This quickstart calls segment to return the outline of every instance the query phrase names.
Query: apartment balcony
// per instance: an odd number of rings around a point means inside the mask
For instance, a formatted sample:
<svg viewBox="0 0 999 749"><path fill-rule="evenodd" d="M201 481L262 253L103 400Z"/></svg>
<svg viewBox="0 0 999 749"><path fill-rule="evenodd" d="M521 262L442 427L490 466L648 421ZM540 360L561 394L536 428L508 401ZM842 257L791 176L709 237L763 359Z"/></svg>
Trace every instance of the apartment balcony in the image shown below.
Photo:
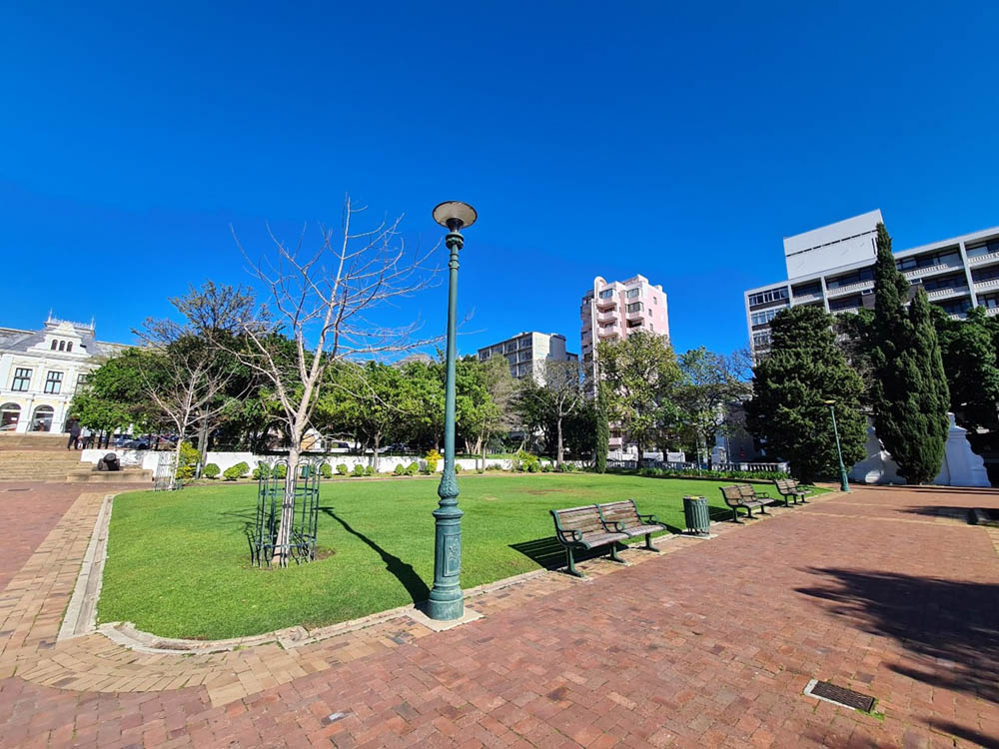
<svg viewBox="0 0 999 749"><path fill-rule="evenodd" d="M873 280L844 285L834 288L827 288L827 297L831 298L866 290L873 289L874 284ZM816 298L822 298L820 296Z"/></svg>
<svg viewBox="0 0 999 749"><path fill-rule="evenodd" d="M998 278L975 282L974 287L976 292L981 291L991 290L999 288L999 278Z"/></svg>
<svg viewBox="0 0 999 749"><path fill-rule="evenodd" d="M612 309L616 306L617 302L616 295L606 299L597 298L596 305L599 310L608 310Z"/></svg>
<svg viewBox="0 0 999 749"><path fill-rule="evenodd" d="M999 252L993 252L988 254L970 258L968 260L969 266L974 266L987 264L999 261Z"/></svg>
<svg viewBox="0 0 999 749"><path fill-rule="evenodd" d="M950 298L954 298L967 295L969 290L965 284L961 286L944 288L940 289L935 289L927 292L927 298L932 301L938 301Z"/></svg>
<svg viewBox="0 0 999 749"><path fill-rule="evenodd" d="M598 333L599 340L614 340L618 338L620 331L616 326L610 326L601 329Z"/></svg>
<svg viewBox="0 0 999 749"><path fill-rule="evenodd" d="M644 311L640 309L639 310L628 312L626 312L626 319L629 321L640 320L644 319Z"/></svg>
<svg viewBox="0 0 999 749"><path fill-rule="evenodd" d="M999 315L999 307L993 307L989 308L986 308L986 315L991 316Z"/></svg>
<svg viewBox="0 0 999 749"><path fill-rule="evenodd" d="M821 291L816 293L804 294L793 294L793 303L799 305L817 301L821 302L823 297Z"/></svg>
<svg viewBox="0 0 999 749"><path fill-rule="evenodd" d="M922 278L927 276L934 275L963 268L961 261L957 260L926 267L900 271L909 279Z"/></svg>
<svg viewBox="0 0 999 749"><path fill-rule="evenodd" d="M617 324L617 317L616 313L612 312L602 313L597 316L598 323L602 325L613 324Z"/></svg>

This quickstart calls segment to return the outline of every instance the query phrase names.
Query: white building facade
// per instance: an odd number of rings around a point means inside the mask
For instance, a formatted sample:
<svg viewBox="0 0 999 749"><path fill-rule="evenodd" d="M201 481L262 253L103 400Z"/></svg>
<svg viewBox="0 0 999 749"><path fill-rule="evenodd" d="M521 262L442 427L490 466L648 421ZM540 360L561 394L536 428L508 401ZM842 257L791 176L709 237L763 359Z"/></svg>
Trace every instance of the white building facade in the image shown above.
<svg viewBox="0 0 999 749"><path fill-rule="evenodd" d="M511 375L518 380L530 376L542 384L544 375L543 363L547 361L566 362L578 362L578 355L567 351L566 337L556 333L547 334L531 331L522 333L498 343L478 349L478 357L481 362L497 356L505 356L510 366Z"/></svg>
<svg viewBox="0 0 999 749"><path fill-rule="evenodd" d="M68 408L73 396L88 374L98 368L104 359L122 350L125 345L96 341L94 325L58 320L50 316L43 328L37 332L0 327L0 432L64 432Z"/></svg>
<svg viewBox="0 0 999 749"><path fill-rule="evenodd" d="M799 305L817 305L835 314L873 306L874 266L876 258L876 225L883 221L880 209L785 239L784 246L788 277L786 281L748 290L744 295L747 329L754 359L770 350L770 322L784 308ZM896 265L913 285L923 285L930 301L956 317L963 317L972 306L985 306L989 315L999 314L999 226L895 253Z"/></svg>

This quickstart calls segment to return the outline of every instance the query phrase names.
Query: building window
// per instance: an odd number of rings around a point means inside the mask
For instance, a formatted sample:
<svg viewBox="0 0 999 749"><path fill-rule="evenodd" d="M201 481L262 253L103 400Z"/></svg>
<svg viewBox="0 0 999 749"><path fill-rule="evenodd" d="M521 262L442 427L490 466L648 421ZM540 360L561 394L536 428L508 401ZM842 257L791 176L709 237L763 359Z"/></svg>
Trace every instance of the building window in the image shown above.
<svg viewBox="0 0 999 749"><path fill-rule="evenodd" d="M519 344L520 348L530 348L532 344L532 340L529 336L524 338L520 339Z"/></svg>
<svg viewBox="0 0 999 749"><path fill-rule="evenodd" d="M614 289L607 289L602 291L598 295L600 299L608 299L614 296Z"/></svg>
<svg viewBox="0 0 999 749"><path fill-rule="evenodd" d="M956 300L943 303L939 305L947 314L954 315L965 315L970 308L970 299L966 298Z"/></svg>
<svg viewBox="0 0 999 749"><path fill-rule="evenodd" d="M0 405L0 431L15 431L19 420L21 409L20 405L11 402Z"/></svg>
<svg viewBox="0 0 999 749"><path fill-rule="evenodd" d="M960 275L954 275L931 279L924 282L923 286L926 291L930 291L942 289L962 289L966 288L966 277L962 274Z"/></svg>
<svg viewBox="0 0 999 749"><path fill-rule="evenodd" d="M999 294L992 294L984 296L979 296L978 299L979 305L988 309L994 309L999 307Z"/></svg>
<svg viewBox="0 0 999 749"><path fill-rule="evenodd" d="M54 338L51 343L51 350L56 350L58 346L58 341Z"/></svg>
<svg viewBox="0 0 999 749"><path fill-rule="evenodd" d="M516 341L511 341L506 344L506 349L505 349L507 353L514 352L517 347Z"/></svg>
<svg viewBox="0 0 999 749"><path fill-rule="evenodd" d="M860 297L857 295L852 295L839 299L831 300L829 304L829 309L833 312L855 309L859 307L861 303Z"/></svg>
<svg viewBox="0 0 999 749"><path fill-rule="evenodd" d="M869 267L858 270L852 273L827 280L827 289L835 289L840 287L873 280L874 276L874 271L873 267Z"/></svg>
<svg viewBox="0 0 999 749"><path fill-rule="evenodd" d="M43 432L49 432L51 428L54 410L51 406L37 406L33 414L31 423L29 427L30 431Z"/></svg>
<svg viewBox="0 0 999 749"><path fill-rule="evenodd" d="M753 344L754 348L767 347L771 344L771 336L769 332L753 333Z"/></svg>
<svg viewBox="0 0 999 749"><path fill-rule="evenodd" d="M66 351L68 352L72 352L73 343L70 340L66 345Z"/></svg>
<svg viewBox="0 0 999 749"><path fill-rule="evenodd" d="M897 268L901 271L920 269L941 265L952 265L959 262L959 252L952 250L948 250L924 255L901 258L896 261Z"/></svg>
<svg viewBox="0 0 999 749"><path fill-rule="evenodd" d="M776 289L772 289L762 292L750 295L749 302L751 306L755 306L780 301L788 300L788 291L787 287L781 287Z"/></svg>
<svg viewBox="0 0 999 749"><path fill-rule="evenodd" d="M628 313L640 312L642 309L642 302L637 302L633 303L627 305L626 309Z"/></svg>
<svg viewBox="0 0 999 749"><path fill-rule="evenodd" d="M14 376L11 389L16 392L24 392L29 389L32 370L29 368L15 368Z"/></svg>
<svg viewBox="0 0 999 749"><path fill-rule="evenodd" d="M999 265L993 265L982 269L974 269L972 273L973 282L977 283L994 279L999 278Z"/></svg>
<svg viewBox="0 0 999 749"><path fill-rule="evenodd" d="M641 290L638 288L628 289L626 293L626 298L631 299L637 298L640 294Z"/></svg>
<svg viewBox="0 0 999 749"><path fill-rule="evenodd" d="M968 258L978 257L997 252L999 252L999 237L977 247L967 248L966 253Z"/></svg>
<svg viewBox="0 0 999 749"><path fill-rule="evenodd" d="M531 353L528 351L522 351L519 355L519 361L523 362L531 360Z"/></svg>
<svg viewBox="0 0 999 749"><path fill-rule="evenodd" d="M768 324L771 321L785 308L783 306L766 310L760 312L752 313L751 318L751 324L755 326Z"/></svg>
<svg viewBox="0 0 999 749"><path fill-rule="evenodd" d="M49 394L59 394L61 390L61 384L63 375L62 372L53 371L49 371L44 386L44 393Z"/></svg>
<svg viewBox="0 0 999 749"><path fill-rule="evenodd" d="M76 390L78 391L85 385L87 374L78 374L76 386Z"/></svg>

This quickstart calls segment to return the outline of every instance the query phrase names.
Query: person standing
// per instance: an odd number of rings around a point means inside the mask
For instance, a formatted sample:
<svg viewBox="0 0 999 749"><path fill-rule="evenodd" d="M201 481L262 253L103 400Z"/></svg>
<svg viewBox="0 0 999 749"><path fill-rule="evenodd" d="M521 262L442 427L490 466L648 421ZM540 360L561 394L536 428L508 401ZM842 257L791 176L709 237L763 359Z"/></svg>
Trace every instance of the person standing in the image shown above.
<svg viewBox="0 0 999 749"><path fill-rule="evenodd" d="M77 419L74 418L70 420L69 427L69 438L67 444L67 450L71 449L78 450L78 443L81 431L80 425Z"/></svg>

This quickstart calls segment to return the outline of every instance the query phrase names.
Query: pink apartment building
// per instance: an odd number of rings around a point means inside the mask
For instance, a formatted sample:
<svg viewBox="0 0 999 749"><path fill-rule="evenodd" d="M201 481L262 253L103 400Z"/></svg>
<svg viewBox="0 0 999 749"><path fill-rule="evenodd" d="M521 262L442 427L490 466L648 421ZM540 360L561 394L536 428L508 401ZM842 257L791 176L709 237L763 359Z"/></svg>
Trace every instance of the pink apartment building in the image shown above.
<svg viewBox="0 0 999 749"><path fill-rule="evenodd" d="M639 330L669 337L667 297L661 285L653 285L641 274L632 278L622 282L609 282L599 276L594 279L593 288L587 291L582 300L581 309L581 356L584 368L599 378L599 363L596 359L596 343L600 341L622 339ZM610 450L621 450L624 446L620 433L611 425Z"/></svg>

